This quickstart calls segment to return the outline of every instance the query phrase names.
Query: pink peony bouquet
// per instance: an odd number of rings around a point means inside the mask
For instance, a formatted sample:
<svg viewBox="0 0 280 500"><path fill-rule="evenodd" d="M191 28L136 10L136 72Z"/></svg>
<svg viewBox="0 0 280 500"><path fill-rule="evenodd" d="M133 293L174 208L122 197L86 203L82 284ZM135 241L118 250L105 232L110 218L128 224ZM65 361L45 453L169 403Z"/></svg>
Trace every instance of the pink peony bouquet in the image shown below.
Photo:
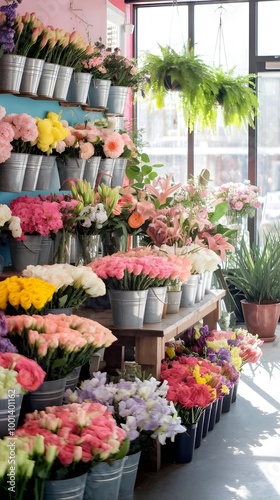
<svg viewBox="0 0 280 500"><path fill-rule="evenodd" d="M28 153L32 142L35 141L38 135L38 131L35 118L25 113L17 114L14 113L7 115L4 107L0 106L0 164L7 160L11 156L11 152L24 153Z"/></svg>
<svg viewBox="0 0 280 500"><path fill-rule="evenodd" d="M63 217L61 212L59 203L53 202L54 201L43 200L39 197L20 196L11 201L10 208L13 216L19 217L23 233L21 237L22 240L26 239L26 234L49 235L52 233L57 233L63 226Z"/></svg>
<svg viewBox="0 0 280 500"><path fill-rule="evenodd" d="M150 254L142 256L138 255L134 250L130 252L118 253L97 259L88 265L104 282L108 289L123 290L144 290L153 287L171 285L181 279L183 275L182 266L178 266L177 262L162 256ZM190 274L190 264L189 268L184 271L185 281Z"/></svg>
<svg viewBox="0 0 280 500"><path fill-rule="evenodd" d="M6 318L8 329L6 336L17 349L22 354L31 359L35 359L46 373L46 380L56 380L65 377L75 368L83 365L88 362L93 353L104 347L110 346L116 339L109 329L92 320L74 315L66 316L65 314L55 315L50 314L45 316L41 316L37 315L29 316L24 315L12 316Z"/></svg>
<svg viewBox="0 0 280 500"><path fill-rule="evenodd" d="M14 398L18 395L22 395L28 392L37 390L44 380L46 374L43 370L37 363L37 362L24 356L14 352L0 352L0 398Z"/></svg>

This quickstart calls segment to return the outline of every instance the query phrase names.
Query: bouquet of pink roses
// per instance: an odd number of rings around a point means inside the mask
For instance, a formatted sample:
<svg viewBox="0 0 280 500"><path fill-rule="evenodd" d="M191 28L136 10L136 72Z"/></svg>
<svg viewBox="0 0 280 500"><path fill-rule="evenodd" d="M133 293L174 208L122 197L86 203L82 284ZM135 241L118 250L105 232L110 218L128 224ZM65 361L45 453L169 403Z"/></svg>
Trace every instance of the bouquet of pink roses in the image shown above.
<svg viewBox="0 0 280 500"><path fill-rule="evenodd" d="M29 359L24 356L14 352L0 352L0 398L6 398L18 395L22 395L28 392L37 390L39 386L43 383L45 377L45 373L42 368L38 365L36 361Z"/></svg>

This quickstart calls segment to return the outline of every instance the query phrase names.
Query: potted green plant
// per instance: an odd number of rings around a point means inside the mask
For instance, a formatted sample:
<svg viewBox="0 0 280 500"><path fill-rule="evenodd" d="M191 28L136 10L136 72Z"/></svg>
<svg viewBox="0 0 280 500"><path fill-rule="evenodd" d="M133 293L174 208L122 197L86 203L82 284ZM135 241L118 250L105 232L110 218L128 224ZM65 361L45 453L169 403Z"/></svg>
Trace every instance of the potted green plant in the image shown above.
<svg viewBox="0 0 280 500"><path fill-rule="evenodd" d="M217 106L219 104L222 108L222 113L225 127L226 126L234 125L240 128L242 124L249 125L254 128L254 119L258 112L258 99L255 90L255 85L254 81L255 75L251 74L247 75L234 75L234 69L224 72L221 67L213 68L213 77L215 81L217 89L212 101L213 109L211 117L212 123L216 122Z"/></svg>
<svg viewBox="0 0 280 500"><path fill-rule="evenodd" d="M150 99L155 102L156 107L163 108L165 98L170 90L179 90L182 108L187 126L192 130L196 120L204 122L206 117L211 113L210 98L217 93L217 89L215 80L209 67L195 54L193 49L188 45L184 45L180 53L176 52L170 45L164 46L159 45L161 53L159 55L146 52L143 56L143 66L142 70L146 77L146 82L143 86L144 93Z"/></svg>
<svg viewBox="0 0 280 500"><path fill-rule="evenodd" d="M266 234L263 246L259 246L254 242L249 248L244 238L236 249L232 259L233 267L226 273L226 280L237 288L242 293L244 297L241 301L241 305L247 329L251 334L258 334L260 338L266 342L270 342L274 340L276 327L279 319L280 307L280 235L276 235Z"/></svg>

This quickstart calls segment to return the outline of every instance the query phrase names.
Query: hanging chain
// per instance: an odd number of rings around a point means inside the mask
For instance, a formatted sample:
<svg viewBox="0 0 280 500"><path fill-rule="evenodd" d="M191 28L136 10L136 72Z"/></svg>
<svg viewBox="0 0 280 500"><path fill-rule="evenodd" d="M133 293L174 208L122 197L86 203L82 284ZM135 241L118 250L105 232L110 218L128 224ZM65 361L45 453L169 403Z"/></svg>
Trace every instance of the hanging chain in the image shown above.
<svg viewBox="0 0 280 500"><path fill-rule="evenodd" d="M214 53L213 64L215 64L216 54L218 49L218 67L222 66L222 50L224 55L226 71L227 69L228 71L227 56L226 57L225 43L223 29L222 21L222 17L223 11L226 9L221 5L216 10L220 9L219 24L216 41Z"/></svg>

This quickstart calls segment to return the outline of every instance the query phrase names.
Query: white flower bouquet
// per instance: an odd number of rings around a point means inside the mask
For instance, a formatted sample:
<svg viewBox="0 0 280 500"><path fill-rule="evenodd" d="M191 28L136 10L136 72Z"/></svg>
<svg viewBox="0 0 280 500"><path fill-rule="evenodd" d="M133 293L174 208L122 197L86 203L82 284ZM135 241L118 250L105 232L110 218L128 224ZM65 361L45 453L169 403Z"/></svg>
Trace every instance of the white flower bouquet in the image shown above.
<svg viewBox="0 0 280 500"><path fill-rule="evenodd" d="M76 267L69 264L55 264L51 265L35 266L30 265L22 272L23 276L32 277L36 277L41 279L56 286L56 290L51 301L48 304L48 309L79 307L89 298L94 298L100 296L105 295L106 291L104 283L89 267L81 266Z"/></svg>

